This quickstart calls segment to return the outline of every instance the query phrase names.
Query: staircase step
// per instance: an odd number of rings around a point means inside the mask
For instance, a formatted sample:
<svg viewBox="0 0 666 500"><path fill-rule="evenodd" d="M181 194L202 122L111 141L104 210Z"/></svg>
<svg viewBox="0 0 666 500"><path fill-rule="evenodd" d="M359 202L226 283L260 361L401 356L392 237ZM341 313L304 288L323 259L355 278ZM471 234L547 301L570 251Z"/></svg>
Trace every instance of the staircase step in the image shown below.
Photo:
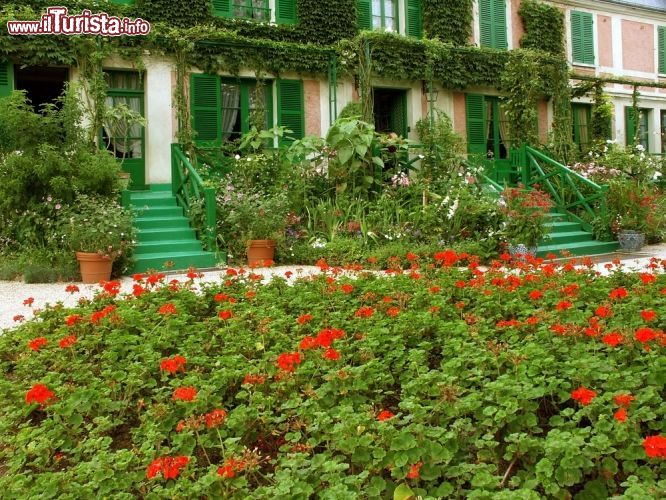
<svg viewBox="0 0 666 500"><path fill-rule="evenodd" d="M176 198L169 192L159 192L140 191L136 192L131 192L130 197L130 202L134 207L153 206L177 206Z"/></svg>
<svg viewBox="0 0 666 500"><path fill-rule="evenodd" d="M619 247L619 242L614 242L585 241L583 242L557 244L549 244L538 247L538 256L542 257L549 253L553 253L559 257L562 250L567 251L574 256L580 256L595 255L609 253L616 251Z"/></svg>
<svg viewBox="0 0 666 500"><path fill-rule="evenodd" d="M171 192L172 190L172 185L170 184L150 184L149 187L150 191L157 192L162 192L166 191Z"/></svg>
<svg viewBox="0 0 666 500"><path fill-rule="evenodd" d="M183 208L176 206L142 206L132 205L132 210L136 217L149 218L156 217L160 218L169 217L183 217Z"/></svg>
<svg viewBox="0 0 666 500"><path fill-rule="evenodd" d="M190 227L188 219L182 216L179 217L174 216L170 217L139 217L135 218L134 223L135 227L139 229L159 229L186 228Z"/></svg>
<svg viewBox="0 0 666 500"><path fill-rule="evenodd" d="M590 241L594 241L593 234L583 231L574 231L572 232L565 232L551 233L548 238L544 240L543 244L551 245L558 244L581 242Z"/></svg>
<svg viewBox="0 0 666 500"><path fill-rule="evenodd" d="M203 250L200 242L192 237L191 239L167 240L166 239L157 241L140 241L136 246L134 251L135 255L153 254L160 253L171 254L179 252L199 252Z"/></svg>
<svg viewBox="0 0 666 500"><path fill-rule="evenodd" d="M138 273L145 272L152 269L162 271L184 270L193 267L198 269L215 267L217 263L214 254L210 252L199 251L197 252L178 252L141 254L136 256L133 272ZM172 264L168 266L164 264Z"/></svg>
<svg viewBox="0 0 666 500"><path fill-rule="evenodd" d="M546 223L561 222L568 222L568 215L557 212L551 212L545 214L546 219Z"/></svg>
<svg viewBox="0 0 666 500"><path fill-rule="evenodd" d="M173 241L174 240L187 240L196 239L196 235L193 228L188 227L186 228L168 228L146 229L139 229L137 232L137 238L138 242L153 242L167 240Z"/></svg>
<svg viewBox="0 0 666 500"><path fill-rule="evenodd" d="M556 222L548 223L545 225L550 228L550 233L559 233L576 232L581 230L581 226L580 223L575 222L557 221Z"/></svg>

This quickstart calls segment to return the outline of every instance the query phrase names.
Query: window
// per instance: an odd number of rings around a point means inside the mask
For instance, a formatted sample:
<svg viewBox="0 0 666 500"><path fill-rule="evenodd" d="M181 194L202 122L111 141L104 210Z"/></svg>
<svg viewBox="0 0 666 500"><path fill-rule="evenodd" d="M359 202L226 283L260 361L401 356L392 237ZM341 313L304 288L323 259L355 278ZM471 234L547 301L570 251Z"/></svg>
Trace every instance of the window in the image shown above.
<svg viewBox="0 0 666 500"><path fill-rule="evenodd" d="M591 132L590 128L591 114L591 106L588 104L583 104L577 103L572 105L572 121L573 125L572 136L573 142L577 145L579 152L586 153L590 148L590 144Z"/></svg>
<svg viewBox="0 0 666 500"><path fill-rule="evenodd" d="M666 26L658 26L658 72L661 74L666 74Z"/></svg>
<svg viewBox="0 0 666 500"><path fill-rule="evenodd" d="M212 0L213 15L220 17L249 19L261 22L270 22L272 18L272 8L275 9L275 21L279 24L295 24L297 21L297 0Z"/></svg>
<svg viewBox="0 0 666 500"><path fill-rule="evenodd" d="M119 159L142 159L144 155L144 127L140 124L128 122L127 117L131 114L143 116L144 96L142 77L138 73L127 71L110 71L105 73L108 89L106 101L106 106L112 111L103 125L102 136L106 148L114 153L115 157Z"/></svg>
<svg viewBox="0 0 666 500"><path fill-rule="evenodd" d="M639 109L637 119L634 115L634 107L626 107L625 110L626 136L626 145L642 145L646 152L649 151L649 109Z"/></svg>
<svg viewBox="0 0 666 500"><path fill-rule="evenodd" d="M194 128L197 133L196 140L200 143L208 143L219 144L237 139L251 128L254 121L254 114L261 112L265 115L265 128L271 128L274 124L273 99L273 86L271 81L258 88L255 80L231 79L209 74L193 74L191 78L191 110ZM276 84L278 109L277 116L277 123L293 131L291 137L300 138L304 137L304 107L302 82L297 80L278 80Z"/></svg>
<svg viewBox="0 0 666 500"><path fill-rule="evenodd" d="M358 24L359 28L363 30L381 30L399 33L400 31L399 7L401 4L396 0L358 0L357 4ZM411 37L418 38L422 38L422 21L421 0L403 0L404 13L406 21L405 24L405 34Z"/></svg>
<svg viewBox="0 0 666 500"><path fill-rule="evenodd" d="M506 16L506 4L505 0L479 0L480 46L504 50L508 49L507 23Z"/></svg>
<svg viewBox="0 0 666 500"><path fill-rule="evenodd" d="M593 21L593 17L591 13L575 11L571 11L571 27L572 49L572 59L574 63L586 64L595 65Z"/></svg>

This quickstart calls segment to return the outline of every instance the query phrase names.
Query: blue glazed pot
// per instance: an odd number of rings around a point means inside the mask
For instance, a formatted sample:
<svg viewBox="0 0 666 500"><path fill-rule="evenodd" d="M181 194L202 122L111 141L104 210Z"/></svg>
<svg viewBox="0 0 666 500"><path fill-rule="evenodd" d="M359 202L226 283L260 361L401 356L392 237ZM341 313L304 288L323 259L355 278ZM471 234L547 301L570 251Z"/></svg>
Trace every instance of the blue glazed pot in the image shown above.
<svg viewBox="0 0 666 500"><path fill-rule="evenodd" d="M509 244L509 252L511 256L514 260L522 261L526 261L528 256L535 258L538 250L537 246L529 247L523 244Z"/></svg>
<svg viewBox="0 0 666 500"><path fill-rule="evenodd" d="M629 252L635 252L640 250L643 246L645 242L645 234L638 231L630 230L623 230L618 233L618 241L622 250Z"/></svg>

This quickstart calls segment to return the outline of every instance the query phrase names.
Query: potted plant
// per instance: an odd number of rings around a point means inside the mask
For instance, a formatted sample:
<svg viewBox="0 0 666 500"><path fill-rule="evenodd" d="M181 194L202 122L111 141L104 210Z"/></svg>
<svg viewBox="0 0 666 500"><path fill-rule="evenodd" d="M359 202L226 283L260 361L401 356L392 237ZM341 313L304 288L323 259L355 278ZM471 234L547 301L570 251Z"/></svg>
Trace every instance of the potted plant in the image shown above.
<svg viewBox="0 0 666 500"><path fill-rule="evenodd" d="M622 250L630 252L639 251L645 243L646 237L646 232L656 230L663 225L663 217L658 206L658 196L652 187L648 186L641 182L633 179L614 179L608 183L609 187L607 201L608 209L612 219L611 230L616 236Z"/></svg>
<svg viewBox="0 0 666 500"><path fill-rule="evenodd" d="M508 188L503 191L500 201L501 210L506 219L503 232L511 254L515 258L524 258L528 255L536 256L539 241L547 234L549 227L545 225L546 215L552 207L553 203L547 193L536 189L527 190L520 186L516 188Z"/></svg>
<svg viewBox="0 0 666 500"><path fill-rule="evenodd" d="M277 243L283 239L286 227L288 210L286 194L282 192L267 194L260 192L245 193L235 189L230 184L218 204L226 211L223 221L223 234L227 235L226 239L231 254L235 255L244 250L246 254L249 265L255 265L274 260L274 254Z"/></svg>
<svg viewBox="0 0 666 500"><path fill-rule="evenodd" d="M113 197L92 196L79 194L75 202L63 214L61 231L66 245L75 252L80 265L83 283L96 283L100 281L110 279L114 261L122 257L128 257L134 244L133 237L132 216L130 212L122 208Z"/></svg>

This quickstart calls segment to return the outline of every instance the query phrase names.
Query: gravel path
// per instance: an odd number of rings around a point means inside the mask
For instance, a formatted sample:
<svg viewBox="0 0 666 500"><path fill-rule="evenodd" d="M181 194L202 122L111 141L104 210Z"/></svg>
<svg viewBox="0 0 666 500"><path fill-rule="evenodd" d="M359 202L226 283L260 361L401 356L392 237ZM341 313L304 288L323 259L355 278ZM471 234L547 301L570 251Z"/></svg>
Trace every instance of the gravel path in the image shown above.
<svg viewBox="0 0 666 500"><path fill-rule="evenodd" d="M42 308L47 304L54 304L61 301L67 307L75 306L77 301L81 297L92 298L98 289L98 285L84 285L77 282L80 292L71 294L66 291L67 283L47 284L26 284L18 281L12 282L0 281L0 332L17 324L14 320L14 316L21 315L27 320L33 317L33 311ZM596 269L604 275L609 272L604 267L604 263L615 258L621 259L625 265L625 270L636 270L643 269L649 263L651 256L666 260L666 244L645 247L640 254L621 254L611 255L609 259L596 264ZM271 268L255 269L254 273L269 277L277 275L282 276L288 271L293 272L292 281L298 277L314 275L319 274L319 268L312 266L280 266ZM202 281L207 282L219 281L224 278L226 269L217 271L205 272ZM131 293L133 281L131 277L126 277L121 280L121 293ZM174 274L168 276L168 280L177 279L181 281L187 280L186 274ZM35 299L31 307L24 305L24 301L30 297Z"/></svg>

